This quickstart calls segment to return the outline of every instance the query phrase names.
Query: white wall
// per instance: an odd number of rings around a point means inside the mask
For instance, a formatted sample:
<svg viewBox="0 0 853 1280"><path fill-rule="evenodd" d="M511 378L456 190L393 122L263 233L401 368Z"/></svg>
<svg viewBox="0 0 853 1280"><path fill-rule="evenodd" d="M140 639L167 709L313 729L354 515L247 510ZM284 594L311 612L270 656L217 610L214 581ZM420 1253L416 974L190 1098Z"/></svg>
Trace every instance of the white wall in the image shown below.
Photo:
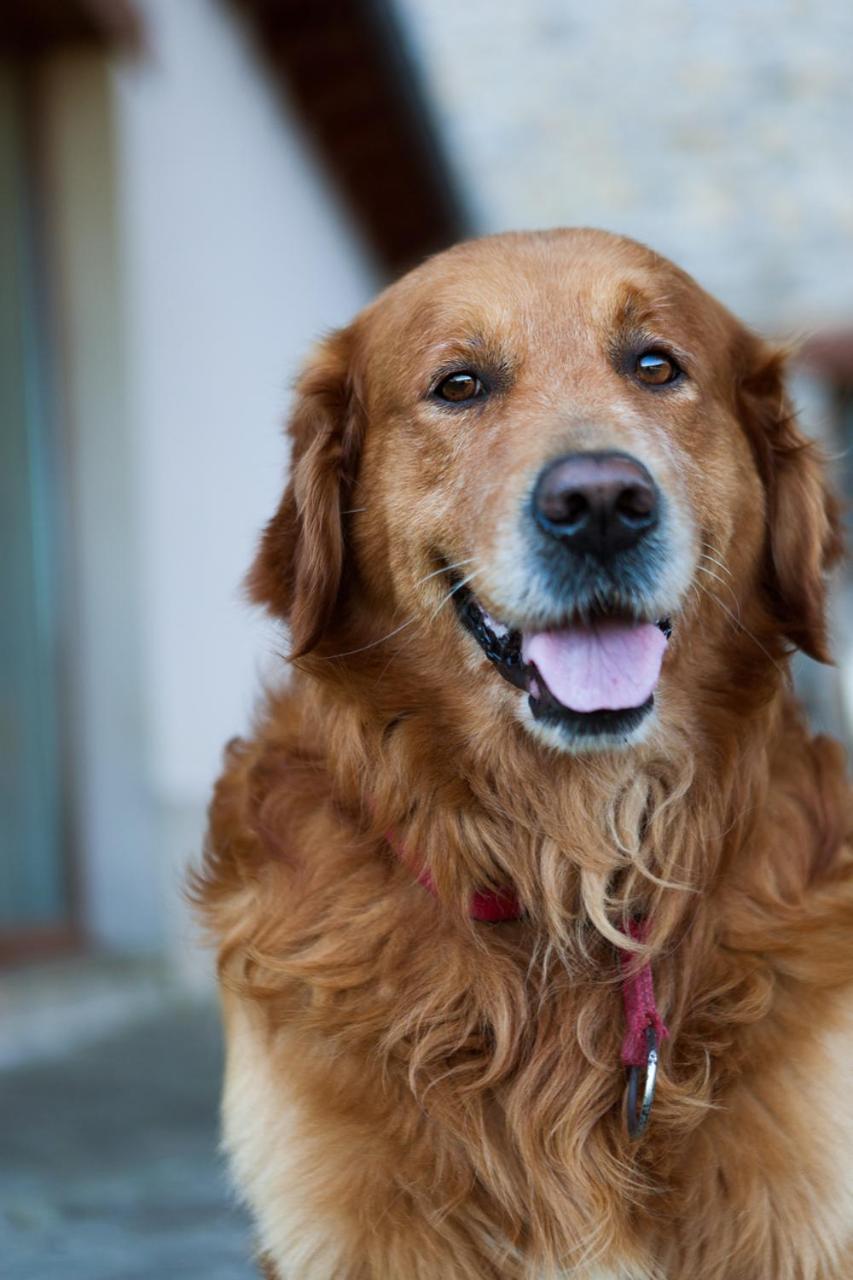
<svg viewBox="0 0 853 1280"><path fill-rule="evenodd" d="M81 917L101 942L132 947L148 947L161 933L162 901L152 853L156 838L150 783L145 774L146 722L141 650L138 529L134 504L135 442L128 418L120 282L120 257L115 199L113 90L107 65L96 54L76 52L52 59L40 72L40 154L47 220L47 276L51 285L57 422L57 488L62 503L56 522L65 535L60 550L60 575L65 733L71 807L64 835L72 856Z"/></svg>
<svg viewBox="0 0 853 1280"><path fill-rule="evenodd" d="M262 79L249 46L223 5L207 0L142 0L141 9L154 54L137 72L127 68L117 76L122 245L133 432L139 442L138 501L141 522L151 777L160 795L175 800L206 797L223 739L246 722L251 705L259 638L237 596L261 522L270 515L281 484L284 458L279 431L291 379L311 342L327 328L346 321L369 297L373 283L354 236L272 89Z"/></svg>
<svg viewBox="0 0 853 1280"><path fill-rule="evenodd" d="M128 840L127 823L139 821L108 792L85 786L82 851L88 923L95 937L111 945L181 946L188 929L179 894L186 862L199 851L205 807L224 741L247 726L272 633L243 603L239 589L260 527L272 511L283 480L285 453L280 433L291 381L309 345L327 329L345 321L370 298L375 278L363 248L229 9L211 0L136 0L147 29L149 55L137 65L120 65L112 71L117 247L111 280L119 302L121 334L112 343L108 381L120 377L121 395L86 435L76 467L85 476L116 459L120 508L79 533L108 551L81 548L81 587L99 607L102 631L81 641L108 650L110 594L121 604L115 632L132 645L125 664L106 672L101 704L120 695L139 712L120 727L80 724L92 758L125 754L125 772L137 777L152 828ZM90 70L60 77L52 97L54 115L74 116L74 75L92 75ZM79 145L74 159L80 184L90 159ZM97 368L97 342L89 342L84 359ZM104 568L112 538L124 551ZM124 449L105 448L112 433L125 441ZM73 322L84 330L91 317L81 312ZM154 885L154 911L143 906ZM104 476L95 502L109 491Z"/></svg>

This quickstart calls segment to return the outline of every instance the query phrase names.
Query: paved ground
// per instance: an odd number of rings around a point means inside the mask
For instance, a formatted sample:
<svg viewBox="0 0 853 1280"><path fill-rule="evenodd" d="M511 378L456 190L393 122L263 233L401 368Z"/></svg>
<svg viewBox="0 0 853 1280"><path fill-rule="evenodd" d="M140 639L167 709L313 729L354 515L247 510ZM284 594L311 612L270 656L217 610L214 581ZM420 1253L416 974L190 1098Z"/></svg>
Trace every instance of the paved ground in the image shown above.
<svg viewBox="0 0 853 1280"><path fill-rule="evenodd" d="M246 1221L230 1200L217 1148L216 1119L221 1060L216 1012L206 1008L174 1006L99 1043L79 1048L66 1057L0 1072L0 1277L11 1280L255 1280Z"/></svg>

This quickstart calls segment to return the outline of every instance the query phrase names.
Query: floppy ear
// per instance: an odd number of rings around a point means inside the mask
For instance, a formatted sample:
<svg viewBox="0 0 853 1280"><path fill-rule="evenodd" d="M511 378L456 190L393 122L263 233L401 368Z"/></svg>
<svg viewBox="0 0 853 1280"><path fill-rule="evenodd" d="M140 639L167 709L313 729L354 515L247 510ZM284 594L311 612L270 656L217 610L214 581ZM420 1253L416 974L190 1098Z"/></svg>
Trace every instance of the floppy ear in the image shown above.
<svg viewBox="0 0 853 1280"><path fill-rule="evenodd" d="M290 478L278 509L264 531L247 583L251 598L291 624L291 658L303 656L316 646L331 619L341 593L345 556L343 516L354 481L362 434L362 415L352 385L350 369L352 330L337 331L322 343L297 382L295 407L288 428L292 441Z"/></svg>
<svg viewBox="0 0 853 1280"><path fill-rule="evenodd" d="M750 338L748 356L739 386L741 417L750 434L766 490L768 537L764 578L773 610L787 639L817 661L831 662L826 632L827 585L824 574L839 560L844 546L838 503L827 487L824 462L817 444L802 434L784 384L785 352Z"/></svg>

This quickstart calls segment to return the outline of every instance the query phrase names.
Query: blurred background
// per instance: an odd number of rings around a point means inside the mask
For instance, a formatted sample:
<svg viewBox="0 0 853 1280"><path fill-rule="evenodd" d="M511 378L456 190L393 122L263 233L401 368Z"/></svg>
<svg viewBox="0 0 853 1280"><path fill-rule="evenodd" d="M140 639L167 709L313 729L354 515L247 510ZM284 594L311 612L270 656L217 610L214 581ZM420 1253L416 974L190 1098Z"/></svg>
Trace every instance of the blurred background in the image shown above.
<svg viewBox="0 0 853 1280"><path fill-rule="evenodd" d="M805 425L827 443L842 491L850 493L853 395L853 9L847 0L656 0L585 5L564 0L74 0L0 0L0 600L0 1254L5 1278L249 1277L245 1223L227 1199L215 1151L215 1110L220 1064L209 954L201 949L181 893L186 866L201 848L205 809L223 742L248 725L261 674L279 662L276 634L242 602L240 580L280 489L286 461L280 430L298 363L317 336L350 318L388 279L461 236L511 229L587 223L634 235L675 259L745 319L769 335L800 343L793 384ZM799 678L816 722L845 737L853 692L853 651L844 625L851 606L843 574L835 596L837 670L800 663Z"/></svg>

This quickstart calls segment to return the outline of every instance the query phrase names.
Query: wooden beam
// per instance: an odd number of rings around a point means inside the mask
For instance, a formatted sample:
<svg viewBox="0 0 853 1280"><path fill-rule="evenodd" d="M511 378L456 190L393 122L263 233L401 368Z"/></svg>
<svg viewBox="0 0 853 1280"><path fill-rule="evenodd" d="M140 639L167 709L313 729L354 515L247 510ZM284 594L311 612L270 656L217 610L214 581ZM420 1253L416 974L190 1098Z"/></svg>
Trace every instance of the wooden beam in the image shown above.
<svg viewBox="0 0 853 1280"><path fill-rule="evenodd" d="M141 51L144 43L141 21L130 0L0 0L0 54L19 58L40 56L58 47L70 44L98 44L134 53Z"/></svg>
<svg viewBox="0 0 853 1280"><path fill-rule="evenodd" d="M233 0L249 18L267 62L280 84L283 95L301 120L338 189L388 273L397 274L425 256L467 235L468 222L435 131L419 80L387 0Z"/></svg>

